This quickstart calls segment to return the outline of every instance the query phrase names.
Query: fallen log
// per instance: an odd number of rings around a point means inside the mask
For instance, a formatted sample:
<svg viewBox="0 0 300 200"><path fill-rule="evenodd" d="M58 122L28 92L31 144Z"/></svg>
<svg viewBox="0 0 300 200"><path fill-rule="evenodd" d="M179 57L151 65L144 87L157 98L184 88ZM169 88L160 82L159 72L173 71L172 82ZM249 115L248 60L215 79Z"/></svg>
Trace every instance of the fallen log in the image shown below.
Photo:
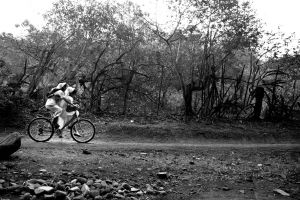
<svg viewBox="0 0 300 200"><path fill-rule="evenodd" d="M19 133L15 132L8 135L2 139L0 139L0 157L1 159L6 158L8 157L19 149L20 149L21 145L21 135Z"/></svg>

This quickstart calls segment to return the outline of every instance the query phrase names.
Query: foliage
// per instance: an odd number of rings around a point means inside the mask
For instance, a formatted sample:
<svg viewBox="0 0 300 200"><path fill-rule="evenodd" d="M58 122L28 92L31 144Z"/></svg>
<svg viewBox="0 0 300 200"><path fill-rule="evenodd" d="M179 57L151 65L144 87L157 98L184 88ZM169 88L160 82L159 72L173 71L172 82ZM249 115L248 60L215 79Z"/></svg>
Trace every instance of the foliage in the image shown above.
<svg viewBox="0 0 300 200"><path fill-rule="evenodd" d="M63 81L77 85L79 91L78 98L84 111L99 114L111 113L119 115L171 115L180 113L185 115L187 119L194 117L201 118L219 117L228 118L248 118L253 111L254 96L252 94L256 87L264 86L266 93L265 99L269 108L267 119L281 119L292 117L291 113L296 107L299 96L299 55L295 48L292 52L287 48L280 52L294 38L275 33L265 32L261 23L247 1L192 0L182 1L168 0L170 18L166 24L160 24L154 20L138 6L130 2L119 4L114 2L58 0L45 15L46 26L39 30L27 21L19 25L29 33L24 38L17 38L10 34L2 34L0 42L0 59L1 67L0 84L5 87L13 83L15 90L24 91L22 96L3 96L1 100L3 109L8 102L16 102L10 98L32 99L42 103L49 88Z"/></svg>
<svg viewBox="0 0 300 200"><path fill-rule="evenodd" d="M29 99L25 96L24 97L21 91L16 91L16 88L15 88L8 86L0 86L0 91L2 95L0 97L0 127L17 127L24 128L25 124L29 121L26 121L27 117L28 108L32 108L34 103L34 102Z"/></svg>

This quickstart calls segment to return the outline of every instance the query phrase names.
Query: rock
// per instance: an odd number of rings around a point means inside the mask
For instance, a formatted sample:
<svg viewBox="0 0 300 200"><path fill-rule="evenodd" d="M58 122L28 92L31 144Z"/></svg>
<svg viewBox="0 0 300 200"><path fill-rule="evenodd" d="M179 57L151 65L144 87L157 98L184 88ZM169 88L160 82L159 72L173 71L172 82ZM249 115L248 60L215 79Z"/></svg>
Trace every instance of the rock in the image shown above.
<svg viewBox="0 0 300 200"><path fill-rule="evenodd" d="M54 194L44 194L44 200L55 200L55 198Z"/></svg>
<svg viewBox="0 0 300 200"><path fill-rule="evenodd" d="M124 195L125 191L126 190L118 190L117 193Z"/></svg>
<svg viewBox="0 0 300 200"><path fill-rule="evenodd" d="M222 187L222 190L227 191L232 190L230 188L225 186L226 187Z"/></svg>
<svg viewBox="0 0 300 200"><path fill-rule="evenodd" d="M140 190L138 188L132 187L131 187L130 191L133 192L138 192Z"/></svg>
<svg viewBox="0 0 300 200"><path fill-rule="evenodd" d="M6 180L0 179L0 184L3 184L5 181Z"/></svg>
<svg viewBox="0 0 300 200"><path fill-rule="evenodd" d="M136 168L137 171L141 172L142 170L142 168Z"/></svg>
<svg viewBox="0 0 300 200"><path fill-rule="evenodd" d="M38 186L35 185L37 184L27 183L26 185L29 190L33 190L37 188Z"/></svg>
<svg viewBox="0 0 300 200"><path fill-rule="evenodd" d="M163 179L167 179L168 177L168 176L167 172L158 172L157 174L158 178Z"/></svg>
<svg viewBox="0 0 300 200"><path fill-rule="evenodd" d="M101 183L101 187L106 188L108 187L108 183L107 185L106 181L101 181L100 185Z"/></svg>
<svg viewBox="0 0 300 200"><path fill-rule="evenodd" d="M158 189L159 191L163 191L165 189L163 187L159 187Z"/></svg>
<svg viewBox="0 0 300 200"><path fill-rule="evenodd" d="M74 186L76 187L73 187L69 189L71 192L80 191L80 188L78 186Z"/></svg>
<svg viewBox="0 0 300 200"><path fill-rule="evenodd" d="M83 195L85 196L90 190L89 186L87 184L83 184L82 188L81 189Z"/></svg>
<svg viewBox="0 0 300 200"><path fill-rule="evenodd" d="M82 149L82 153L87 155L92 153L86 149Z"/></svg>
<svg viewBox="0 0 300 200"><path fill-rule="evenodd" d="M95 186L97 188L101 188L102 186L102 184L100 183L94 183L93 186Z"/></svg>
<svg viewBox="0 0 300 200"><path fill-rule="evenodd" d="M253 178L250 176L249 175L246 179L247 182L253 182Z"/></svg>
<svg viewBox="0 0 300 200"><path fill-rule="evenodd" d="M156 194L156 192L150 184L146 184L146 193L149 194L153 194L151 195Z"/></svg>
<svg viewBox="0 0 300 200"><path fill-rule="evenodd" d="M226 187L222 187L222 190L227 191L231 190L229 189L231 188L224 186Z"/></svg>
<svg viewBox="0 0 300 200"><path fill-rule="evenodd" d="M78 179L74 179L69 182L72 184L76 184L77 180Z"/></svg>
<svg viewBox="0 0 300 200"><path fill-rule="evenodd" d="M81 195L74 197L73 200L85 200L84 196L82 195Z"/></svg>
<svg viewBox="0 0 300 200"><path fill-rule="evenodd" d="M114 195L116 196L115 197L119 199L125 199L125 196L122 195L118 193Z"/></svg>
<svg viewBox="0 0 300 200"><path fill-rule="evenodd" d="M41 190L42 190L48 193L52 192L54 189L53 187L49 186L41 186L37 188Z"/></svg>
<svg viewBox="0 0 300 200"><path fill-rule="evenodd" d="M95 183L101 183L102 180L101 179L97 179L96 178Z"/></svg>
<svg viewBox="0 0 300 200"><path fill-rule="evenodd" d="M159 180L154 184L158 187L163 187L164 186L162 182Z"/></svg>
<svg viewBox="0 0 300 200"><path fill-rule="evenodd" d="M82 184L86 183L87 181L87 179L83 177L79 177L77 178L77 182L78 182Z"/></svg>
<svg viewBox="0 0 300 200"><path fill-rule="evenodd" d="M92 179L88 179L90 180L87 180L86 184L89 186L91 186L95 183L94 182Z"/></svg>
<svg viewBox="0 0 300 200"><path fill-rule="evenodd" d="M40 169L39 172L44 173L48 171L45 169Z"/></svg>
<svg viewBox="0 0 300 200"><path fill-rule="evenodd" d="M13 186L8 186L0 190L0 194L5 193L10 193L21 194L24 190L25 192L26 187L24 187L20 185L17 185Z"/></svg>
<svg viewBox="0 0 300 200"><path fill-rule="evenodd" d="M59 200L64 200L67 195L68 194L64 191L58 190L57 191L56 190L54 194L56 199Z"/></svg>
<svg viewBox="0 0 300 200"><path fill-rule="evenodd" d="M13 182L9 183L13 186L16 186L19 185Z"/></svg>
<svg viewBox="0 0 300 200"><path fill-rule="evenodd" d="M240 193L245 194L245 190L239 190Z"/></svg>
<svg viewBox="0 0 300 200"><path fill-rule="evenodd" d="M64 191L65 191L65 185L63 184L58 183L55 188L55 190Z"/></svg>
<svg viewBox="0 0 300 200"><path fill-rule="evenodd" d="M93 189L95 190L90 190L90 192L88 194L92 197L94 198L99 195L99 190L97 190Z"/></svg>
<svg viewBox="0 0 300 200"><path fill-rule="evenodd" d="M285 196L289 196L291 195L286 192L280 189L274 189L274 191L273 189L274 193L281 194L279 195Z"/></svg>
<svg viewBox="0 0 300 200"><path fill-rule="evenodd" d="M94 196L94 200L103 200L105 199L101 196L99 195L95 197Z"/></svg>
<svg viewBox="0 0 300 200"><path fill-rule="evenodd" d="M111 193L108 193L102 197L105 199L111 199L115 196Z"/></svg>
<svg viewBox="0 0 300 200"><path fill-rule="evenodd" d="M106 194L111 192L112 190L112 189L108 187L109 188L104 188L100 189L99 194L103 196L103 195L107 195Z"/></svg>
<svg viewBox="0 0 300 200"><path fill-rule="evenodd" d="M166 195L168 193L166 191L162 190L157 192L161 195Z"/></svg>
<svg viewBox="0 0 300 200"><path fill-rule="evenodd" d="M34 194L38 195L42 195L45 191L43 189L37 188L34 190Z"/></svg>
<svg viewBox="0 0 300 200"><path fill-rule="evenodd" d="M48 182L42 179L29 179L31 180L27 180L26 183L37 184L38 184L42 185L47 183Z"/></svg>
<svg viewBox="0 0 300 200"><path fill-rule="evenodd" d="M122 188L129 191L131 190L131 187L126 183L122 183L121 188Z"/></svg>
<svg viewBox="0 0 300 200"><path fill-rule="evenodd" d="M119 183L115 181L113 181L112 184L113 187L119 187Z"/></svg>
<svg viewBox="0 0 300 200"><path fill-rule="evenodd" d="M94 200L103 200L105 199L101 196L99 195L95 197L94 196Z"/></svg>
<svg viewBox="0 0 300 200"><path fill-rule="evenodd" d="M142 196L144 194L141 190L136 193L138 196Z"/></svg>
<svg viewBox="0 0 300 200"><path fill-rule="evenodd" d="M1 159L9 157L10 155L14 153L18 150L20 149L21 145L21 137L22 137L20 133L16 132L15 132L8 135L4 138L3 137L1 141L0 139L0 153L1 151L0 157Z"/></svg>
<svg viewBox="0 0 300 200"><path fill-rule="evenodd" d="M29 200L33 197L32 196L30 193L26 193L20 197L20 200Z"/></svg>

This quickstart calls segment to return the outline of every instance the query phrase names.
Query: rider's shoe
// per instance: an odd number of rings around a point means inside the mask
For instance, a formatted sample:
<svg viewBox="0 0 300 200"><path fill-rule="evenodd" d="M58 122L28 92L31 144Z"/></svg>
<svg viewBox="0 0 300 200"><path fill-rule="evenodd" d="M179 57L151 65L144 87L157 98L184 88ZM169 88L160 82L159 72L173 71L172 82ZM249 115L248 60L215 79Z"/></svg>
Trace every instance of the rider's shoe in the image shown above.
<svg viewBox="0 0 300 200"><path fill-rule="evenodd" d="M57 130L57 134L59 138L62 138L62 130L58 129Z"/></svg>

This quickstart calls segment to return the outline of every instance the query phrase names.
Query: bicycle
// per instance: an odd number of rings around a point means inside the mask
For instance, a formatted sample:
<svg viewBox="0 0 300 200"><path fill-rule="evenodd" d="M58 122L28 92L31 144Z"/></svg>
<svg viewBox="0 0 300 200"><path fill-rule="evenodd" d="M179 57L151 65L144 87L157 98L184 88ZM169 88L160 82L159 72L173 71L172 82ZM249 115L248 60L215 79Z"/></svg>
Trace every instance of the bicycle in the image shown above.
<svg viewBox="0 0 300 200"><path fill-rule="evenodd" d="M61 130L62 132L67 126L70 130L70 134L73 139L74 140L79 143L87 143L93 139L95 135L95 126L90 120L81 118L77 115L73 115L72 119L67 122L63 127ZM50 118L42 116L37 116L39 117L34 118L28 125L27 131L30 138L35 141L38 142L46 142L50 140L58 129L55 129L53 122L53 117Z"/></svg>

